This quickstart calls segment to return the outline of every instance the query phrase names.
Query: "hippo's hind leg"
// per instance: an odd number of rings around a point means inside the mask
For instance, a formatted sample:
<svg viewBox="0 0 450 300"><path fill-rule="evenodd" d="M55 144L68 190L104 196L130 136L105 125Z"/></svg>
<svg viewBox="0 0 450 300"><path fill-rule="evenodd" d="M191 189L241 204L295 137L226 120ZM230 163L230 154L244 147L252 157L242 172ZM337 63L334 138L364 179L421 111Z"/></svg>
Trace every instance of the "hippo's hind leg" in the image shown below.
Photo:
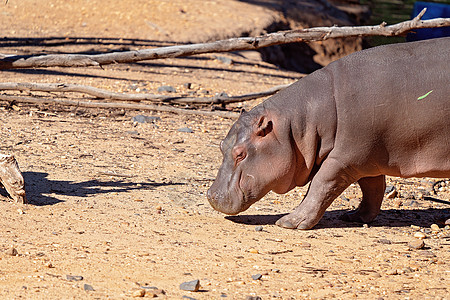
<svg viewBox="0 0 450 300"><path fill-rule="evenodd" d="M358 182L361 188L363 195L362 201L357 209L353 211L346 213L340 218L345 221L365 223L369 223L373 221L379 213L380 209L383 199L385 188L386 188L385 177L384 175L373 177L367 177L361 178Z"/></svg>
<svg viewBox="0 0 450 300"><path fill-rule="evenodd" d="M310 229L319 222L325 211L336 197L338 197L355 179L350 176L350 173L347 167L336 159L328 157L322 164L320 168L312 180L306 196L297 208L291 213L279 219L276 223L277 225L285 228L298 229Z"/></svg>

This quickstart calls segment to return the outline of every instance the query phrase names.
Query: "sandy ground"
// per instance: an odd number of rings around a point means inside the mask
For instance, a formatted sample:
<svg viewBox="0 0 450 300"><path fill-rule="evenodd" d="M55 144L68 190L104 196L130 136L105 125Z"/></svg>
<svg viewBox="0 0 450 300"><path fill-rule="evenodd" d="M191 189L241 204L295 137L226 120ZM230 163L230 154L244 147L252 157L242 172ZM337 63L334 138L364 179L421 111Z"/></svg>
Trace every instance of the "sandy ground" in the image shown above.
<svg viewBox="0 0 450 300"><path fill-rule="evenodd" d="M357 186L352 186L334 202L318 225L311 231L285 230L274 225L275 220L298 205L307 188L298 188L285 195L270 194L241 215L226 217L210 208L205 195L221 162L219 143L234 121L217 117L201 117L147 112L74 108L49 105L0 104L0 152L15 154L27 184L28 205L14 204L3 191L0 203L0 299L121 299L141 295L166 299L245 299L252 296L264 299L449 299L450 273L450 228L438 222L450 213L448 206L428 201L424 197L450 199L448 189L434 195L431 188L436 179L390 179L388 184L396 187L399 196L384 201L382 214L369 226L342 222L337 218L344 212L357 206L361 195ZM120 50L162 45L169 40L183 41L194 31L211 36L221 26L232 32L237 29L233 25L267 18L266 8L239 1L213 1L207 7L204 1L123 1L11 1L0 10L1 52L9 54ZM239 54L215 54L99 68L17 70L0 72L0 82L78 83L121 92L155 92L159 86L168 84L176 88L177 94L210 95L222 92L235 95L296 81L302 74L280 70L260 60L257 53ZM202 287L197 293L179 289L181 283L198 279ZM424 249L410 249L409 245L419 231L425 234ZM160 117L152 123L136 124L130 119L139 114ZM250 108L260 101L235 104L235 108ZM193 22L195 16L215 21ZM67 94L68 99L79 99L81 95ZM180 128L191 128L193 133L179 132ZM438 231L430 229L434 222L441 227ZM217 56L232 59L231 64ZM204 26L215 23L211 30ZM18 255L10 255L13 247Z"/></svg>

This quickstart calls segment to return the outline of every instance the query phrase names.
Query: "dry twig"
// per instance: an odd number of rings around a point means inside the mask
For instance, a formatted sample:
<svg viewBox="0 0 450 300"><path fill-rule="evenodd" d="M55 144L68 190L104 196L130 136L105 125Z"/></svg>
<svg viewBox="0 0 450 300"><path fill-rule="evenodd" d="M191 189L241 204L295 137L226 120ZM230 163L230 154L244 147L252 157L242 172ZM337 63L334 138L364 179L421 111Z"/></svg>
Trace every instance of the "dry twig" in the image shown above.
<svg viewBox="0 0 450 300"><path fill-rule="evenodd" d="M31 68L60 67L76 67L99 66L118 63L129 63L147 60L166 58L170 58L215 52L225 52L247 50L253 50L274 45L297 42L310 41L317 41L335 38L362 36L391 36L402 35L414 29L450 26L450 18L439 18L428 20L420 20L427 9L423 9L415 19L388 26L384 23L376 26L367 26L321 27L283 31L255 37L234 38L208 43L172 46L153 49L145 49L141 50L90 55L76 54L61 54L36 56L0 55L0 69Z"/></svg>

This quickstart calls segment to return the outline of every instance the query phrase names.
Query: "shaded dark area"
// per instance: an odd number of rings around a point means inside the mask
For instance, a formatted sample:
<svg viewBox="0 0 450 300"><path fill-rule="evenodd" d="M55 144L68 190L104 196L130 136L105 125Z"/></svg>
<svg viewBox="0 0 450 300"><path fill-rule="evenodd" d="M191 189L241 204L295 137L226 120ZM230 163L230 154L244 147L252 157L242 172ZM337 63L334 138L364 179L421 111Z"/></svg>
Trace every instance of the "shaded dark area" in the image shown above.
<svg viewBox="0 0 450 300"><path fill-rule="evenodd" d="M119 180L109 181L97 179L80 182L75 182L67 180L51 180L47 178L49 174L44 172L24 172L23 176L26 183L26 190L27 198L30 204L39 206L56 204L64 201L53 196L49 196L46 194L53 194L78 197L88 197L94 195L100 194L127 192L134 190L153 189L161 186L176 185L181 185L184 183L174 183L143 182L132 182L125 180Z"/></svg>
<svg viewBox="0 0 450 300"><path fill-rule="evenodd" d="M369 227L405 227L413 225L424 227L430 227L432 224L444 221L450 217L450 209L440 209L430 208L428 209L420 209L414 210L396 209L382 210L374 222L370 223ZM323 217L313 229L328 228L347 228L362 227L361 223L346 222L339 219L345 213L349 210L334 210L332 211L326 211ZM225 218L235 223L250 225L274 225L277 220L287 214L277 214L275 215L248 215L226 216Z"/></svg>

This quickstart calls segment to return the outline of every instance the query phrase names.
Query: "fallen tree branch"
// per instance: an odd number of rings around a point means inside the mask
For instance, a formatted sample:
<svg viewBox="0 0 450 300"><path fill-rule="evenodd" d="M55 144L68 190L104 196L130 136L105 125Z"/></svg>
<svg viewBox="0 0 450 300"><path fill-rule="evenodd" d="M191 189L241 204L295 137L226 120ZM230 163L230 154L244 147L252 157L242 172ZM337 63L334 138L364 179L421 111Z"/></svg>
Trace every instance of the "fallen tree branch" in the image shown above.
<svg viewBox="0 0 450 300"><path fill-rule="evenodd" d="M208 43L163 47L151 49L90 55L76 54L61 54L34 56L24 55L0 55L0 69L33 68L58 67L76 67L99 66L118 63L129 63L147 60L178 57L215 52L225 52L245 50L253 50L274 45L297 42L308 41L318 41L335 38L362 36L394 36L404 34L414 29L439 27L450 26L450 18L439 18L428 20L420 20L426 10L426 7L415 19L388 26L384 23L376 26L369 26L319 27L277 32L256 37L251 37L235 38Z"/></svg>
<svg viewBox="0 0 450 300"><path fill-rule="evenodd" d="M22 96L0 95L0 100L11 102L15 102L45 104L58 104L68 106L96 108L106 108L142 110L146 110L164 112L168 112L180 114L211 116L216 116L224 118L239 118L239 113L220 111L212 111L190 110L167 106L161 106L149 104L144 104L109 102L96 102L80 101L56 99Z"/></svg>
<svg viewBox="0 0 450 300"><path fill-rule="evenodd" d="M61 84L29 83L21 83L8 82L4 83L0 83L0 90L32 91L49 92L60 92L64 93L69 92L75 92L90 95L98 98L122 101L132 101L136 102L145 101L153 101L162 102L160 101L179 104L226 104L246 101L272 95L282 89L286 88L290 84L276 86L265 91L255 93L251 93L235 96L220 95L213 97L188 97L170 96L150 94L133 94L117 93L89 86L72 84Z"/></svg>

